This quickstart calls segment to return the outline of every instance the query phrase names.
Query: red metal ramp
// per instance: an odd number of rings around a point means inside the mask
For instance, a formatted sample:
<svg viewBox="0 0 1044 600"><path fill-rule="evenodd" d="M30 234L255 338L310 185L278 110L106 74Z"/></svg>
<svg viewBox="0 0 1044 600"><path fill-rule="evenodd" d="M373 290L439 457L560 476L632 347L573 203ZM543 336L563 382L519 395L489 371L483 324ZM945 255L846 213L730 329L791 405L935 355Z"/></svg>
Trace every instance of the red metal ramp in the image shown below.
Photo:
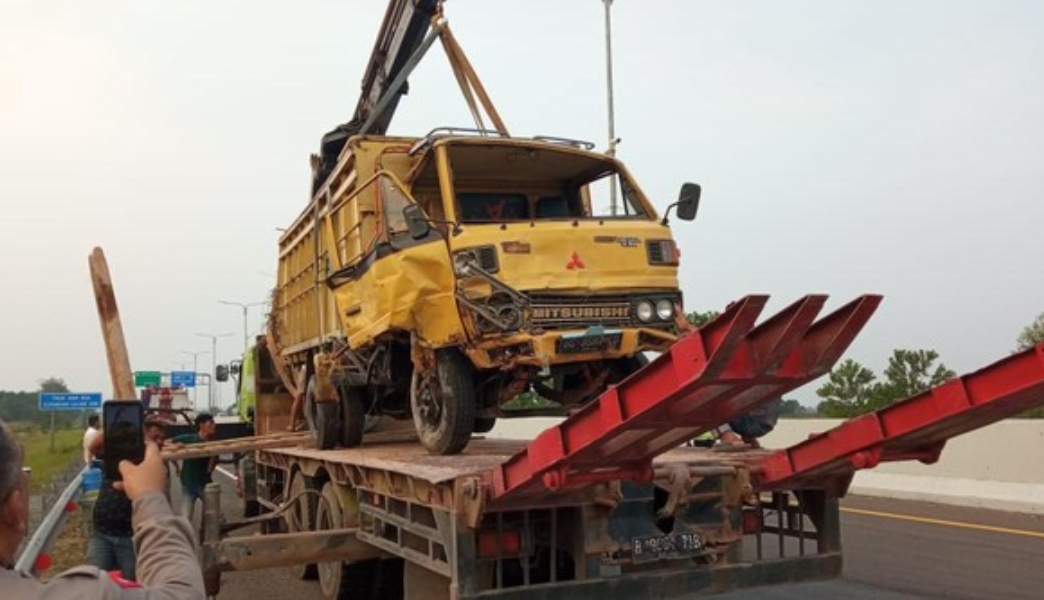
<svg viewBox="0 0 1044 600"><path fill-rule="evenodd" d="M759 462L755 484L761 490L801 487L832 487L841 479L843 489L854 470L873 467L881 462L914 459L929 463L936 461L948 439L1044 404L1044 343L1033 348L1010 356L973 373L957 378L921 394L896 403L883 409L846 421L837 427L789 448L769 455Z"/></svg>
<svg viewBox="0 0 1044 600"><path fill-rule="evenodd" d="M768 296L747 296L733 304L714 321L680 339L670 350L557 425L543 432L524 449L494 469L491 503L499 505L526 500L547 490L564 491L603 481L622 479L650 480L652 476L652 458L686 441L827 372L860 331L881 301L881 296L864 295L816 322L827 296L808 295L755 327Z"/></svg>

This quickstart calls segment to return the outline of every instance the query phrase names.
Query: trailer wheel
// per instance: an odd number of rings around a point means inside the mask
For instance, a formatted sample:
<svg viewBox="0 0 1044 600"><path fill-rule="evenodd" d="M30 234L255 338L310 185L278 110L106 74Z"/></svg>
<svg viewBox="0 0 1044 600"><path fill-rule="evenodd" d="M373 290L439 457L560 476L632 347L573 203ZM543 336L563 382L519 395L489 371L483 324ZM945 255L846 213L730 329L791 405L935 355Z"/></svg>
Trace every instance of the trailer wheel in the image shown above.
<svg viewBox="0 0 1044 600"><path fill-rule="evenodd" d="M295 471L291 476L285 497L288 501L300 495L293 506L285 513L287 531L291 533L309 531L314 531L314 517L316 510L316 501L313 494L304 492L315 489L310 479L299 471ZM293 565L289 568L294 577L304 580L314 580L317 576L316 564Z"/></svg>
<svg viewBox="0 0 1044 600"><path fill-rule="evenodd" d="M317 447L322 450L334 448L340 442L341 419L339 402L317 402L315 395L315 376L309 378L306 388L304 412L309 429Z"/></svg>
<svg viewBox="0 0 1044 600"><path fill-rule="evenodd" d="M363 397L356 389L345 386L339 389L340 403L341 431L342 435L340 441L344 447L355 447L361 445L364 432L372 428L370 420L366 413Z"/></svg>
<svg viewBox="0 0 1044 600"><path fill-rule="evenodd" d="M316 531L337 529L342 527L342 511L335 484L331 481L323 486L317 512ZM342 575L343 560L316 564L320 587L324 598L331 600L339 600L342 595L341 589L343 581L349 587L357 583L345 579Z"/></svg>
<svg viewBox="0 0 1044 600"><path fill-rule="evenodd" d="M432 453L443 455L457 454L466 447L476 422L477 395L475 388L472 366L464 356L454 349L445 349L436 351L435 366L420 373L415 369L411 384L411 406L416 430L421 443Z"/></svg>

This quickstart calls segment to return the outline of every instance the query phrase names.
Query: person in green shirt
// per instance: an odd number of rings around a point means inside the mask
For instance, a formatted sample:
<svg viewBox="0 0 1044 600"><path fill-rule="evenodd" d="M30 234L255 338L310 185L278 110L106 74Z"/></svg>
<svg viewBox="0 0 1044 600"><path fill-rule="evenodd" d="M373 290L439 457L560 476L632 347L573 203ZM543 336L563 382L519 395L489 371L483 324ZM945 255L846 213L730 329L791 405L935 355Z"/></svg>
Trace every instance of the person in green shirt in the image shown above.
<svg viewBox="0 0 1044 600"><path fill-rule="evenodd" d="M217 462L217 456L184 459L180 471L180 478L182 493L181 514L192 523L195 509L196 500L202 501L205 488L207 484L212 482L212 474ZM198 432L180 435L170 439L171 445L176 448L182 445L201 443L212 440L216 427L213 416L207 413L200 413L193 419Z"/></svg>

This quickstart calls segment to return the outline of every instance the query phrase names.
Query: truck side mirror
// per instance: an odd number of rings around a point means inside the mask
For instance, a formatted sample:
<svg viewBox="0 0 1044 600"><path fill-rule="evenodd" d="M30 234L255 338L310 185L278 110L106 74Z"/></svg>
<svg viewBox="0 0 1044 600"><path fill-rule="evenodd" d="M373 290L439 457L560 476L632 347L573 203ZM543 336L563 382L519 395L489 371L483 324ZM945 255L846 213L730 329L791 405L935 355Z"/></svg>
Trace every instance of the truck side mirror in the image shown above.
<svg viewBox="0 0 1044 600"><path fill-rule="evenodd" d="M219 382L223 382L228 381L229 377L229 366L222 364L216 365L215 374L215 379Z"/></svg>
<svg viewBox="0 0 1044 600"><path fill-rule="evenodd" d="M678 201L668 206L660 223L666 226L671 208L676 208L678 218L686 221L690 221L694 220L698 210L701 192L701 187L695 183L688 182L682 185Z"/></svg>
<svg viewBox="0 0 1044 600"><path fill-rule="evenodd" d="M423 210L418 204L410 204L403 208L403 216L406 222L408 231L410 235L413 239L423 239L429 235L431 227Z"/></svg>
<svg viewBox="0 0 1044 600"><path fill-rule="evenodd" d="M695 219L698 210L701 192L701 188L698 184L689 182L682 185L676 210L678 218L687 221L691 221Z"/></svg>

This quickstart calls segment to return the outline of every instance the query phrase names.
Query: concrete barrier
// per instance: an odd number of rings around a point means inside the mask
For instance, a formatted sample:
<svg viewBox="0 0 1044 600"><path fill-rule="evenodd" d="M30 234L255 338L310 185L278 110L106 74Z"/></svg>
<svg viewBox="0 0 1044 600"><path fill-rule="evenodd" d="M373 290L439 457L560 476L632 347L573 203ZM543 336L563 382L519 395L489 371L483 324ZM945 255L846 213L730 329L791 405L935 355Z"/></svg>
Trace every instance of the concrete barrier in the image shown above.
<svg viewBox="0 0 1044 600"><path fill-rule="evenodd" d="M882 464L875 469L857 472L851 491L857 494L919 500L1036 514L1044 514L1044 461L1040 457L1044 448L1044 420L1020 420L1012 419L962 435L948 442L939 461L931 466L909 461ZM812 434L825 431L839 424L840 420L816 419L781 420L775 431L761 440L766 448L783 448L802 441ZM530 439L560 419L533 418L509 420L501 419L489 435L493 437Z"/></svg>
<svg viewBox="0 0 1044 600"><path fill-rule="evenodd" d="M929 466L913 461L885 463L874 469L857 472L851 491L858 494L920 500L1037 514L1044 514L1044 462L1038 458L1044 448L1044 420L1010 419L951 439L946 445L938 462ZM810 434L825 431L839 424L840 420L815 419L811 420L783 420L771 434L763 439L765 447L785 447L806 439Z"/></svg>

